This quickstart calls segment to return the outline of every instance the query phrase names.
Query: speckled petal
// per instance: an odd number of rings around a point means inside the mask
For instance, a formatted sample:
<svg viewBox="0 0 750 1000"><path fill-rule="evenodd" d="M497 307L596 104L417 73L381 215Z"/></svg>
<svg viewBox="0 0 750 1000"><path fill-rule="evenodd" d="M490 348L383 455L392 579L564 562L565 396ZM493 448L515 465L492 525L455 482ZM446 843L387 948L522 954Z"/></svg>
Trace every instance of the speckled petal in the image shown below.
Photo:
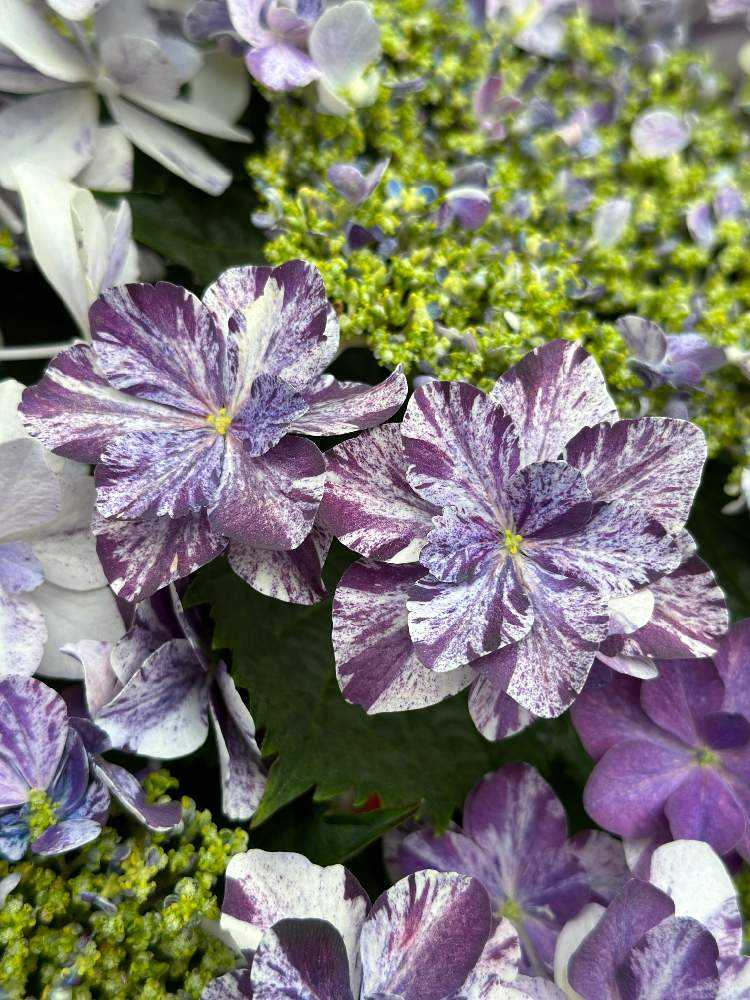
<svg viewBox="0 0 750 1000"><path fill-rule="evenodd" d="M50 363L41 382L24 392L20 413L26 429L47 447L66 457L82 462L97 462L108 443L125 429L130 433L195 427L195 419L171 409L121 393L113 388L98 369L93 349L89 345L79 344L60 352Z"/></svg>
<svg viewBox="0 0 750 1000"><path fill-rule="evenodd" d="M223 469L216 499L209 511L209 520L213 530L245 544L271 549L297 549L311 531L323 493L325 481L325 462L322 454L313 443L305 439L289 435L264 455L253 457L246 455L241 442L230 432L228 436Z"/></svg>
<svg viewBox="0 0 750 1000"><path fill-rule="evenodd" d="M228 340L230 369L233 380L233 399L241 402L253 378L262 371L276 376L300 391L312 384L335 355L338 345L338 323L330 314L323 280L317 268L305 261L294 260L277 267L237 267L224 272L207 290L203 300Z"/></svg>
<svg viewBox="0 0 750 1000"><path fill-rule="evenodd" d="M492 667L493 653L486 657L491 666L484 668L484 659L475 660L472 666L478 676L472 685L469 697L469 712L476 728L487 740L497 741L515 735L536 721L536 717L510 697L506 691L508 680L502 673Z"/></svg>
<svg viewBox="0 0 750 1000"><path fill-rule="evenodd" d="M565 461L582 470L595 500L627 502L672 529L681 527L687 518L700 481L706 456L706 442L702 431L691 422L665 417L643 417L583 429L568 445L565 452Z"/></svg>
<svg viewBox="0 0 750 1000"><path fill-rule="evenodd" d="M368 713L389 712L420 708L437 703L461 690L469 684L473 675L471 668L463 667L441 674L427 668L416 655L408 630L406 605L409 589L424 572L418 565L392 566L362 560L345 572L337 589L333 606L333 641L339 684L346 700L364 707Z"/></svg>
<svg viewBox="0 0 750 1000"><path fill-rule="evenodd" d="M502 407L511 418L519 435L523 463L559 458L566 444L583 428L616 418L616 407L608 392L604 378L594 359L574 343L556 340L532 351L500 378L491 392L491 399Z"/></svg>
<svg viewBox="0 0 750 1000"><path fill-rule="evenodd" d="M508 503L513 515L514 529L525 539L563 539L562 546L567 545L567 538L579 531L591 520L593 508L590 493L585 479L580 471L561 461L545 461L533 463L519 470L508 483L505 491ZM525 540L522 544L522 552L526 546Z"/></svg>
<svg viewBox="0 0 750 1000"><path fill-rule="evenodd" d="M363 972L363 991L364 995L408 996L410 1000L422 1000L450 996L457 991L476 965L492 930L490 900L479 880L462 875L423 871L409 876L392 887L375 902L362 930L361 945Z"/></svg>
<svg viewBox="0 0 750 1000"><path fill-rule="evenodd" d="M140 784L131 773L119 766L98 758L94 767L95 773L121 805L140 822L155 832L170 832L180 824L182 817L182 806L174 801L155 803L149 802Z"/></svg>
<svg viewBox="0 0 750 1000"><path fill-rule="evenodd" d="M299 919L314 918L326 920L338 930L346 944L353 986L359 986L359 941L361 928L369 905L369 899L355 878L340 864L323 868L294 853L251 850L231 858L227 868L224 900L222 905L221 928L230 935L239 949L256 950L265 932L282 919L291 918Z"/></svg>
<svg viewBox="0 0 750 1000"><path fill-rule="evenodd" d="M247 821L255 814L266 786L266 772L255 736L255 724L224 664L218 663L210 691L209 709L216 741L222 782L222 812L229 818L236 821Z"/></svg>
<svg viewBox="0 0 750 1000"><path fill-rule="evenodd" d="M520 959L520 946L518 935L510 922L503 917L486 944L478 962L458 991L458 995L466 1000L504 1000L502 989L517 982L517 972Z"/></svg>
<svg viewBox="0 0 750 1000"><path fill-rule="evenodd" d="M232 971L212 981L206 986L201 994L201 1000L252 1000L253 994L251 980L251 971L248 967Z"/></svg>
<svg viewBox="0 0 750 1000"><path fill-rule="evenodd" d="M324 373L304 394L309 407L306 413L292 421L290 432L314 435L340 435L376 426L389 419L402 405L407 395L408 387L401 366L376 387L354 382L340 382L330 375Z"/></svg>
<svg viewBox="0 0 750 1000"><path fill-rule="evenodd" d="M714 1000L718 989L717 948L712 936L696 921L685 917L668 919L648 931L629 953L616 975L620 996L625 1000L640 1000L645 997L651 1000Z"/></svg>
<svg viewBox="0 0 750 1000"><path fill-rule="evenodd" d="M264 595L295 604L312 605L326 598L327 592L322 580L321 571L332 540L331 535L315 525L307 538L294 550L271 550L250 546L235 540L229 544L229 562L233 570L253 588Z"/></svg>
<svg viewBox="0 0 750 1000"><path fill-rule="evenodd" d="M308 1000L354 1000L351 988L345 943L339 931L324 919L283 919L265 934L253 958L251 980L254 1000L286 1000L290 998Z"/></svg>
<svg viewBox="0 0 750 1000"><path fill-rule="evenodd" d="M510 523L501 490L519 466L519 444L510 418L483 393L467 383L435 381L417 389L409 403L401 426L407 465L407 478L412 487L426 500L440 506L453 506L463 511L477 514L506 528Z"/></svg>
<svg viewBox="0 0 750 1000"><path fill-rule="evenodd" d="M512 559L502 556L498 545L498 558L490 568L467 580L456 583L444 583L427 575L412 586L407 607L409 631L418 656L424 664L437 671L451 671L479 657L517 642L527 635L532 627L534 616L529 598Z"/></svg>
<svg viewBox="0 0 750 1000"><path fill-rule="evenodd" d="M30 789L47 789L52 782L65 750L68 730L66 706L61 697L53 690L34 678L13 676L0 680L0 809L26 803Z"/></svg>
<svg viewBox="0 0 750 1000"><path fill-rule="evenodd" d="M226 547L226 540L212 532L204 511L179 519L164 518L129 521L95 517L92 526L97 540L97 551L105 573L115 594L125 600L135 602L145 599L175 580L181 579L218 556Z"/></svg>
<svg viewBox="0 0 750 1000"><path fill-rule="evenodd" d="M440 510L415 494L406 480L406 463L399 425L386 424L342 443L326 452L327 477L318 522L350 548L367 557L393 562L415 561L432 524L432 518Z"/></svg>
<svg viewBox="0 0 750 1000"><path fill-rule="evenodd" d="M47 829L41 836L31 843L31 852L46 857L59 855L69 851L78 849L97 839L102 830L101 825L93 820L87 819L64 820Z"/></svg>
<svg viewBox="0 0 750 1000"><path fill-rule="evenodd" d="M292 425L307 412L308 407L303 396L275 376L261 372L254 380L245 396L242 408L233 416L230 433L233 439L241 442L244 453L252 457L262 455L276 445L287 433L292 431Z"/></svg>
<svg viewBox="0 0 750 1000"><path fill-rule="evenodd" d="M132 519L165 516L176 519L190 514L210 505L216 497L221 476L225 447L223 438L207 426L195 430L133 433L117 437L105 448L95 472L98 511L105 517Z"/></svg>

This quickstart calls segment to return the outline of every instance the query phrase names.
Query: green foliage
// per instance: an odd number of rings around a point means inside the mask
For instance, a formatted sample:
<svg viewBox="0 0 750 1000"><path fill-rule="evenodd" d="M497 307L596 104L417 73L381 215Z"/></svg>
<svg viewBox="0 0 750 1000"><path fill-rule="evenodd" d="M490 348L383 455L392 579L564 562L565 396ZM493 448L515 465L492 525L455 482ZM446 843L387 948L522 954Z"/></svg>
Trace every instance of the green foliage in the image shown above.
<svg viewBox="0 0 750 1000"><path fill-rule="evenodd" d="M592 26L581 14L569 20L565 58L550 63L516 49L508 25L496 21L479 30L471 26L463 0L374 0L373 9L383 28L384 81L375 105L343 119L321 115L296 95L273 96L267 151L248 160L248 170L271 212L279 204L277 233L264 250L271 263L302 256L320 266L339 314L345 342L369 344L382 364L475 382L484 388L532 347L557 336L578 340L597 357L625 415L637 414L644 391L627 363L627 348L612 324L618 316L635 311L676 332L688 325L721 346L750 347L750 262L746 221L723 222L712 250L694 245L685 226L686 211L697 202L710 200L719 183L732 181L750 205L750 140L744 116L733 107L729 89L696 53L677 53L656 64L637 59L633 42L612 28ZM509 122L510 136L498 143L479 133L471 101L479 82L490 72L502 72L506 92L551 105L561 121L594 104L618 101L617 121L597 129L602 148L595 155L579 156L554 131L524 131L523 114ZM750 433L750 386L734 367L726 367L694 400L695 418L707 432L713 455L727 448L737 460ZM478 232L436 231L436 207L451 185L454 168L479 159L489 164L492 212ZM659 161L644 161L633 150L629 129L637 116L651 107L667 107L694 119L692 143L681 156ZM391 157L385 180L363 206L354 210L325 180L329 165L363 158L368 163ZM614 197L630 199L633 215L618 245L604 250L591 239L597 208ZM349 253L343 230L348 220L379 228L397 243L389 254L370 247ZM594 195L589 206L572 211L563 192L570 181L586 182ZM528 198L528 217L521 218L508 207L519 194ZM422 88L412 93L393 91L394 82L422 79ZM428 206L423 186L433 187L438 199ZM662 391L651 398L657 412L667 397Z"/></svg>
<svg viewBox="0 0 750 1000"><path fill-rule="evenodd" d="M215 624L214 648L230 651L233 679L248 690L250 707L257 726L266 733L261 747L265 756L274 756L267 788L252 824L256 826L313 787L315 800L321 803L349 793L356 808L376 794L383 809L412 811L442 830L479 776L510 760L525 760L533 764L563 792L566 786L574 788L574 822L580 822L580 793L591 766L567 718L541 723L511 739L492 745L476 732L462 694L426 710L369 716L359 707L346 703L337 684L331 640L331 601L311 607L293 606L261 596L249 588L220 560L200 571L186 598L190 604L209 602Z"/></svg>
<svg viewBox="0 0 750 1000"><path fill-rule="evenodd" d="M184 830L171 836L152 834L124 818L116 819L91 846L58 858L33 857L15 864L0 861L0 878L17 873L21 881L9 895L0 913L0 995L16 1000L48 1000L57 988L69 987L71 1000L110 1000L199 998L206 983L234 966L232 953L204 928L202 921L216 919L220 913L215 888L231 856L245 849L247 837L243 831L217 828L208 812L198 811L191 799L183 798ZM175 782L162 771L149 776L145 786L153 801Z"/></svg>

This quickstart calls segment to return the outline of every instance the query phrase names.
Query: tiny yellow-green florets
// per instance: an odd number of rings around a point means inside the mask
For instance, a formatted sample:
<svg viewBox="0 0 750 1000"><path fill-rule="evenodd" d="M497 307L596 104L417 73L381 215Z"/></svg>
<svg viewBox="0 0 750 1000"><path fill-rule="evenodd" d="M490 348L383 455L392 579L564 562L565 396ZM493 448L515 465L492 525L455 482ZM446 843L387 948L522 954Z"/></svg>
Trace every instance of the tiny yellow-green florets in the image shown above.
<svg viewBox="0 0 750 1000"><path fill-rule="evenodd" d="M657 63L639 58L632 39L612 28L592 25L581 13L568 20L564 57L550 62L521 51L512 42L513 26L496 22L474 27L461 0L372 0L373 12L381 25L384 56L381 88L375 104L343 118L316 113L310 101L295 95L271 95L271 131L264 151L247 162L251 178L279 221L264 251L271 264L300 256L319 266L338 313L344 345L367 344L386 367L402 363L409 372L471 381L484 389L532 348L558 336L578 341L595 356L624 415L639 414L644 395L658 413L670 392L648 393L630 366L628 349L613 323L624 314L637 313L676 333L689 328L718 346L750 348L750 257L747 219L719 223L710 250L695 244L685 223L689 206L710 200L720 184L732 183L750 209L750 134L728 88L698 53L676 52ZM706 432L713 455L728 449L738 460L750 435L750 385L734 366L708 377L691 402L691 413ZM435 217L459 166L478 161L487 163L491 209L485 224L471 233L453 224L441 232ZM619 104L613 121L596 128L599 150L583 156L569 148L555 129L528 131L521 124L532 102L544 102L562 122L578 111L611 102L616 92ZM670 109L691 121L692 140L682 155L646 161L634 150L629 132L637 116L655 107ZM495 141L479 130L471 102L481 80L502 72L504 94L521 95L527 107L508 123L508 137ZM332 164L361 161L364 167L387 157L391 160L383 181L363 204L353 208L327 181ZM632 212L618 243L602 247L591 238L600 206L617 197L629 200ZM380 232L380 244L347 249L346 222ZM565 188L571 184L585 184L590 192L588 203L571 211ZM419 80L416 90L394 86Z"/></svg>

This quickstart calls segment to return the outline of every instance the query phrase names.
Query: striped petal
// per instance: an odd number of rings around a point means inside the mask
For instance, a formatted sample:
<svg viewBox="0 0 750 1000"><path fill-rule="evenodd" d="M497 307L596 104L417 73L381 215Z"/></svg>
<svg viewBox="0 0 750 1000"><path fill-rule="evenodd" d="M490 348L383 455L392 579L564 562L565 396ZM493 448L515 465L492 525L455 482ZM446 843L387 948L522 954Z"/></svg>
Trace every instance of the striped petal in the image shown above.
<svg viewBox="0 0 750 1000"><path fill-rule="evenodd" d="M217 746L222 784L222 812L232 820L247 821L255 814L265 789L267 775L256 739L254 722L224 664L218 663L209 695L209 709Z"/></svg>
<svg viewBox="0 0 750 1000"><path fill-rule="evenodd" d="M333 638L337 675L342 692L348 701L362 706L370 714L420 708L435 704L463 689L472 679L472 671L465 667L441 674L427 668L417 656L409 634L407 616L407 599L410 587L424 572L420 566L392 566L361 560L345 572L337 589L333 606Z"/></svg>
<svg viewBox="0 0 750 1000"><path fill-rule="evenodd" d="M327 592L320 574L332 540L330 534L315 526L307 537L295 550L270 550L247 545L235 540L231 542L229 549L229 563L233 570L253 588L264 595L292 603L306 605L314 604L326 598Z"/></svg>
<svg viewBox="0 0 750 1000"><path fill-rule="evenodd" d="M556 340L532 351L499 379L491 393L491 399L502 407L512 420L518 434L524 464L559 458L566 444L583 428L616 418L616 407L608 392L604 378L594 359L574 343Z"/></svg>
<svg viewBox="0 0 750 1000"><path fill-rule="evenodd" d="M386 424L342 443L326 452L327 473L325 490L319 513L319 523L350 548L364 556L391 562L415 561L432 524L433 515L438 513L438 509L413 492L406 479L406 462L400 428L394 424Z"/></svg>
<svg viewBox="0 0 750 1000"><path fill-rule="evenodd" d="M290 998L306 1000L353 1000L345 944L339 931L324 919L286 919L280 921L265 934L253 959L251 974L253 1000L284 1000Z"/></svg>
<svg viewBox="0 0 750 1000"><path fill-rule="evenodd" d="M124 808L140 822L155 832L171 832L182 822L182 806L174 801L153 803L149 802L141 786L135 777L122 767L98 758L94 766L95 774Z"/></svg>
<svg viewBox="0 0 750 1000"><path fill-rule="evenodd" d="M323 374L304 394L309 407L306 413L292 422L291 432L315 435L340 435L376 426L387 420L400 408L407 396L408 386L405 377L400 367L376 387L354 382L340 382L330 375Z"/></svg>
<svg viewBox="0 0 750 1000"><path fill-rule="evenodd" d="M681 1000L712 1000L716 995L719 983L716 944L709 932L696 921L689 918L671 918L650 929L633 948L618 971L616 978L623 1000L638 1000L644 996L652 1000L672 1000L678 996Z"/></svg>
<svg viewBox="0 0 750 1000"><path fill-rule="evenodd" d="M64 701L56 692L34 678L14 676L0 680L0 808L21 805L26 803L30 789L47 789L52 782L64 753L68 734L67 713Z"/></svg>

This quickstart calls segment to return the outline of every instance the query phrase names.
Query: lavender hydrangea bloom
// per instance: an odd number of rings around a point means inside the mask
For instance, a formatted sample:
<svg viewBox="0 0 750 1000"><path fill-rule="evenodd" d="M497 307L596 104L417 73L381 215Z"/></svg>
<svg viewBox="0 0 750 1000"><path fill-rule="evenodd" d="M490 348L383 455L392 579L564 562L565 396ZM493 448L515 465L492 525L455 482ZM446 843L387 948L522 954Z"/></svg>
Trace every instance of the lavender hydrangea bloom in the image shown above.
<svg viewBox="0 0 750 1000"><path fill-rule="evenodd" d="M273 91L287 91L308 85L320 75L306 49L310 31L324 9L324 0L294 0L292 4L277 0L227 0L226 6L233 29L249 47L245 60L249 71L254 78Z"/></svg>
<svg viewBox="0 0 750 1000"><path fill-rule="evenodd" d="M335 597L333 637L339 681L346 698L372 712L424 707L472 684L470 708L476 726L491 739L522 729L532 714L549 717L563 713L582 689L598 651L609 636L623 631L618 602L659 583L691 558L695 546L683 528L701 473L706 448L701 432L688 422L666 418L619 419L596 362L574 344L556 340L532 352L498 381L490 397L468 384L432 382L414 392L401 427L388 425L333 448L327 455L328 474L320 524L366 558L345 572Z"/></svg>
<svg viewBox="0 0 750 1000"><path fill-rule="evenodd" d="M693 333L667 334L655 323L634 315L629 315L617 321L616 326L633 354L633 366L650 390L666 384L682 390L696 389L705 376L721 367L726 361L726 355L722 349L711 346L701 335Z"/></svg>
<svg viewBox="0 0 750 1000"><path fill-rule="evenodd" d="M529 764L510 764L482 779L470 793L464 806L462 828L454 827L441 836L425 828L406 835L395 858L395 868L402 876L429 867L445 872L456 871L479 878L491 897L493 912L508 919L516 929L521 942L524 970L536 975L551 974L557 937L563 925L591 901L608 903L628 876L622 845L601 831L585 831L568 840L565 811L551 788Z"/></svg>
<svg viewBox="0 0 750 1000"><path fill-rule="evenodd" d="M82 846L98 837L108 813L109 796L102 784L91 776L87 753L79 736L70 725L63 699L43 683L32 678L16 676L0 680L0 856L16 861L22 858L30 844L32 852L44 855L56 855ZM43 808L48 814L40 831L37 815Z"/></svg>
<svg viewBox="0 0 750 1000"><path fill-rule="evenodd" d="M85 701L77 710L98 730L84 729L90 741L94 737L98 753L111 748L167 761L191 754L204 743L210 724L216 740L221 776L223 812L233 820L248 820L254 815L265 787L265 772L255 737L255 725L223 662L213 668L204 650L195 622L183 609L173 586L136 608L134 623L125 637L116 644L86 641L64 648L83 665Z"/></svg>
<svg viewBox="0 0 750 1000"><path fill-rule="evenodd" d="M238 267L225 272L207 291L203 302L175 284L131 285L105 292L90 310L93 345L76 345L55 357L40 384L25 393L20 412L30 432L58 453L96 466L99 554L114 591L130 600L141 599L213 558L230 543L230 561L239 574L263 592L308 603L320 597L321 586L309 571L324 558L329 540L311 533L323 490L326 466L318 447L301 435L341 434L379 423L397 411L407 393L404 375L398 370L376 388L342 381L322 373L338 349L338 326L317 268L300 260L276 267Z"/></svg>
<svg viewBox="0 0 750 1000"><path fill-rule="evenodd" d="M496 995L512 1000L530 997L548 1000L564 997L551 983L528 978L518 973L520 950L517 936L508 921L494 922L489 896L476 878L425 870L400 881L372 904L354 877L340 865L320 869L300 855L254 851L235 856L228 866L220 929L247 958L250 967L226 975L208 986L202 1000L236 998L305 1000L313 995L320 1000L361 1000L378 997L398 997L402 1000L475 1000Z"/></svg>
<svg viewBox="0 0 750 1000"><path fill-rule="evenodd" d="M722 862L705 843L683 839L660 847L654 854L646 877L630 879L606 909L591 903L560 934L555 960L555 981L570 1000L739 1000L748 996L750 985L750 961L741 956L742 938L741 917L734 887Z"/></svg>
<svg viewBox="0 0 750 1000"><path fill-rule="evenodd" d="M610 684L585 692L572 708L573 722L588 752L598 761L584 791L584 803L589 814L603 827L632 839L657 835L666 819L672 837L705 840L721 855L733 851L750 858L749 822L750 818L750 700L747 693L747 667L750 662L750 622L735 626L720 643L714 662L707 659L657 661L659 678L643 682L625 676L613 676Z"/></svg>

